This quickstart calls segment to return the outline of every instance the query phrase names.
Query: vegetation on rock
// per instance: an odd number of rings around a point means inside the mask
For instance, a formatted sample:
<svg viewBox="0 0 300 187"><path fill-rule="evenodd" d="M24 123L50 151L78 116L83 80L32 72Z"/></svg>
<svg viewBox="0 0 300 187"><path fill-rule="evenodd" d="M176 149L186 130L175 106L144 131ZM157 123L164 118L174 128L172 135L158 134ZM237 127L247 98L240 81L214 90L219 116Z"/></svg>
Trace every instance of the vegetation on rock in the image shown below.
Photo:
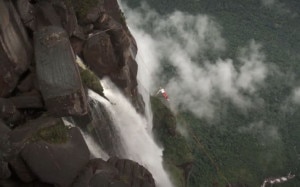
<svg viewBox="0 0 300 187"><path fill-rule="evenodd" d="M32 136L31 141L45 141L49 143L58 144L64 143L67 142L68 138L68 127L64 125L63 121L61 119L60 122L52 126L40 129L37 133Z"/></svg>
<svg viewBox="0 0 300 187"><path fill-rule="evenodd" d="M83 19L87 14L90 9L97 6L102 1L98 0L68 0L68 3L72 5L73 6L77 16L77 18L79 21Z"/></svg>
<svg viewBox="0 0 300 187"><path fill-rule="evenodd" d="M184 164L193 162L194 158L190 150L188 143L185 138L176 131L176 122L177 124L176 118L167 106L164 105L160 98L156 97L151 97L151 105L153 113L153 130L154 134L160 143L163 145L164 149L163 153L164 163L165 168L171 173L171 177L175 185L179 187L184 186L186 182L184 170L180 166Z"/></svg>
<svg viewBox="0 0 300 187"><path fill-rule="evenodd" d="M103 88L100 82L98 77L90 70L88 68L86 69L81 69L80 72L81 78L83 85L84 85L95 92L102 96L104 95L103 90Z"/></svg>
<svg viewBox="0 0 300 187"><path fill-rule="evenodd" d="M203 15L211 17L222 27L222 35L227 41L226 51L217 57L223 58L231 58L236 62L234 66L241 66L236 58L241 47L246 45L250 40L254 40L262 44L262 50L266 56L265 62L272 73L267 76L265 86L257 93L263 101L263 106L250 109L246 112L241 112L239 108L235 107L227 99L222 99L220 109L212 121L201 119L187 111L180 111L180 118L183 118L189 127L189 134L191 138L189 144L195 157L195 163L191 173L189 183L190 187L225 186L230 183L239 183L251 186L260 186L266 177L284 175L290 171L299 176L300 163L299 159L300 111L299 105L291 104L290 98L295 88L299 87L299 57L298 52L300 48L299 37L299 15L295 15L300 11L299 1L295 0L281 1L273 1L274 7L265 7L260 0L230 0L226 1L210 0L164 1L150 0L146 2L163 16L176 10L193 15ZM296 178L286 183L277 185L289 187L300 185L300 177ZM128 5L135 7L140 5L140 1L130 0ZM253 127L248 132L239 132L246 127ZM216 56L207 56L205 57L213 60ZM276 129L277 134L272 134L272 129ZM254 128L256 123L259 128ZM170 73L171 68L167 67ZM199 64L203 62L199 59Z"/></svg>

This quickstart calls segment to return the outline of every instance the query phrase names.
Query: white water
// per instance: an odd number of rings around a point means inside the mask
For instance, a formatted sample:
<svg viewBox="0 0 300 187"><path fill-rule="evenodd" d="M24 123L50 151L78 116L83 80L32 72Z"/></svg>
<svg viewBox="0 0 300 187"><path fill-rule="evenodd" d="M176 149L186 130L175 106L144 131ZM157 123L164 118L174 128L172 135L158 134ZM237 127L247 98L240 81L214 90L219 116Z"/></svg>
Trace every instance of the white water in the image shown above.
<svg viewBox="0 0 300 187"><path fill-rule="evenodd" d="M162 187L172 187L169 177L163 168L162 163L163 162L162 155L162 149L156 145L154 141L152 136L147 132L147 120L137 113L133 106L130 103L120 92L109 80L104 80L100 82L103 84L105 94L115 105L111 104L98 95L93 92L89 92L90 97L97 100L103 104L106 108L112 117L116 129L119 134L124 148L126 153L125 153L124 157L135 161L144 166L151 172L156 182L157 186Z"/></svg>
<svg viewBox="0 0 300 187"><path fill-rule="evenodd" d="M94 158L100 158L106 161L109 159L109 155L97 144L91 136L86 133L84 133L81 131L82 134L89 149L91 153Z"/></svg>
<svg viewBox="0 0 300 187"><path fill-rule="evenodd" d="M80 131L82 135L83 136L86 143L91 154L92 154L93 158L100 158L106 161L107 159L108 161L109 157L107 153L102 149L101 148L94 140L89 134L85 133L79 128ZM73 119L74 118L69 117L67 121L67 118L63 117L62 119L65 125L66 126L71 127L75 127L75 123Z"/></svg>

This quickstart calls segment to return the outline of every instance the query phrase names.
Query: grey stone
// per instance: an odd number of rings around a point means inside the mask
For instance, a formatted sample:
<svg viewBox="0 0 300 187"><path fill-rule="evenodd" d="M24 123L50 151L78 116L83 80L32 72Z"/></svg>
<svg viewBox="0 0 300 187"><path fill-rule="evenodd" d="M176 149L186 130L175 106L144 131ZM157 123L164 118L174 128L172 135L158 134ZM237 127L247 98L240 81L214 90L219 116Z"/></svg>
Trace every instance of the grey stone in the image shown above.
<svg viewBox="0 0 300 187"><path fill-rule="evenodd" d="M30 0L15 0L16 8L18 11L22 21L23 21L24 25L33 31L36 29L35 10L34 6L28 1Z"/></svg>
<svg viewBox="0 0 300 187"><path fill-rule="evenodd" d="M84 45L83 52L84 62L89 66L91 70L95 72L100 78L113 72L117 72L119 68L119 65L114 52L114 49L111 42L110 37L109 35L108 35L104 32L99 31L91 35L87 40Z"/></svg>
<svg viewBox="0 0 300 187"><path fill-rule="evenodd" d="M50 113L58 117L74 115L84 115L87 111L86 96L83 89L79 72L75 61L75 57L69 41L67 33L61 28L53 26L49 26L42 29L34 34L35 51L36 61L36 68L39 86L47 108Z"/></svg>
<svg viewBox="0 0 300 187"><path fill-rule="evenodd" d="M13 91L16 86L18 80L22 73L23 73L27 70L32 58L32 47L29 41L27 34L18 14L13 5L11 1L5 0L0 0L0 97L6 96Z"/></svg>
<svg viewBox="0 0 300 187"><path fill-rule="evenodd" d="M69 140L64 143L50 143L43 141L39 141L31 143L25 146L21 153L22 157L28 166L37 177L43 182L57 185L61 187L70 186L82 168L88 163L90 154L87 146L80 132L77 128L71 128L68 133Z"/></svg>

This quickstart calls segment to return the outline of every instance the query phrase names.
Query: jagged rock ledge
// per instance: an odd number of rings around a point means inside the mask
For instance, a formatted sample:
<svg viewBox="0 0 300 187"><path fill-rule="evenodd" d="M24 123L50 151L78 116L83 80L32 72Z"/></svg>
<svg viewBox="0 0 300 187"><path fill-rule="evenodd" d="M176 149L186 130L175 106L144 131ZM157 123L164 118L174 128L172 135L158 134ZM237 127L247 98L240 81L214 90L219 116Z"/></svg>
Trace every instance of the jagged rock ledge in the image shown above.
<svg viewBox="0 0 300 187"><path fill-rule="evenodd" d="M93 119L93 113L94 109L87 96L87 88L91 89L105 97L98 78L109 77L132 103L140 113L144 113L144 104L137 90L137 65L135 58L137 51L137 45L126 25L125 20L116 0L0 0L0 186L7 187L27 187L31 186L46 187L58 186L63 187L95 187L100 185L104 187L128 187L132 186L141 187L154 187L155 183L151 173L141 165L129 160L112 157L107 161L97 158L92 160L88 148L78 127L65 127L62 117L74 117L82 126L93 123L100 123L99 130L107 129L108 122L103 119ZM76 55L80 57L88 68L83 68L76 63ZM106 146L112 156L116 153L109 142Z"/></svg>

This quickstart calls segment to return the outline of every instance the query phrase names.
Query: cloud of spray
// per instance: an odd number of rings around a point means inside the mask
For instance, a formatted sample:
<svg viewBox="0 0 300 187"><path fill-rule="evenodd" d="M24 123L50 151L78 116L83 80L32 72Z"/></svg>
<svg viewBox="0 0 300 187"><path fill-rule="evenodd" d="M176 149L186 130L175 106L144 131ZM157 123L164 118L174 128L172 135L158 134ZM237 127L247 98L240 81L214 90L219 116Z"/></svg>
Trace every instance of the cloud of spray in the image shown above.
<svg viewBox="0 0 300 187"><path fill-rule="evenodd" d="M262 4L266 6L273 6L275 4L276 0L261 0Z"/></svg>
<svg viewBox="0 0 300 187"><path fill-rule="evenodd" d="M284 15L289 15L295 18L296 17L298 16L298 13L291 11L288 6L284 3L284 1L282 2L278 0L261 0L262 5L263 5L268 8L270 8L274 10L279 14Z"/></svg>
<svg viewBox="0 0 300 187"><path fill-rule="evenodd" d="M277 140L277 141L281 140L280 137L278 130L278 127L265 124L263 121L258 121L260 122L255 122L243 127L238 128L238 131L242 133L249 134L254 134L259 138L260 142L265 143L267 143L272 142Z"/></svg>
<svg viewBox="0 0 300 187"><path fill-rule="evenodd" d="M239 51L236 59L226 59L208 60L207 56L210 52L217 56L225 52L226 48L226 42L221 33L221 26L212 18L208 16L199 14L193 15L177 11L166 16L160 15L145 4L136 9L130 9L123 3L124 11L130 28L137 41L142 60L139 60L139 66L145 66L150 79L141 82L151 93L163 83L162 80L167 78L162 70L165 62L168 62L175 70L176 76L168 77L167 81L164 85L170 97L172 103L178 109L189 110L199 117L203 117L212 118L218 106L216 104L222 99L228 99L237 106L243 109L251 107L258 99L256 92L263 84L268 72L268 66L264 63L265 57L261 50L260 44L253 40ZM144 71L142 77L146 77Z"/></svg>
<svg viewBox="0 0 300 187"><path fill-rule="evenodd" d="M292 95L292 101L296 104L300 104L300 87L296 88L295 88Z"/></svg>

